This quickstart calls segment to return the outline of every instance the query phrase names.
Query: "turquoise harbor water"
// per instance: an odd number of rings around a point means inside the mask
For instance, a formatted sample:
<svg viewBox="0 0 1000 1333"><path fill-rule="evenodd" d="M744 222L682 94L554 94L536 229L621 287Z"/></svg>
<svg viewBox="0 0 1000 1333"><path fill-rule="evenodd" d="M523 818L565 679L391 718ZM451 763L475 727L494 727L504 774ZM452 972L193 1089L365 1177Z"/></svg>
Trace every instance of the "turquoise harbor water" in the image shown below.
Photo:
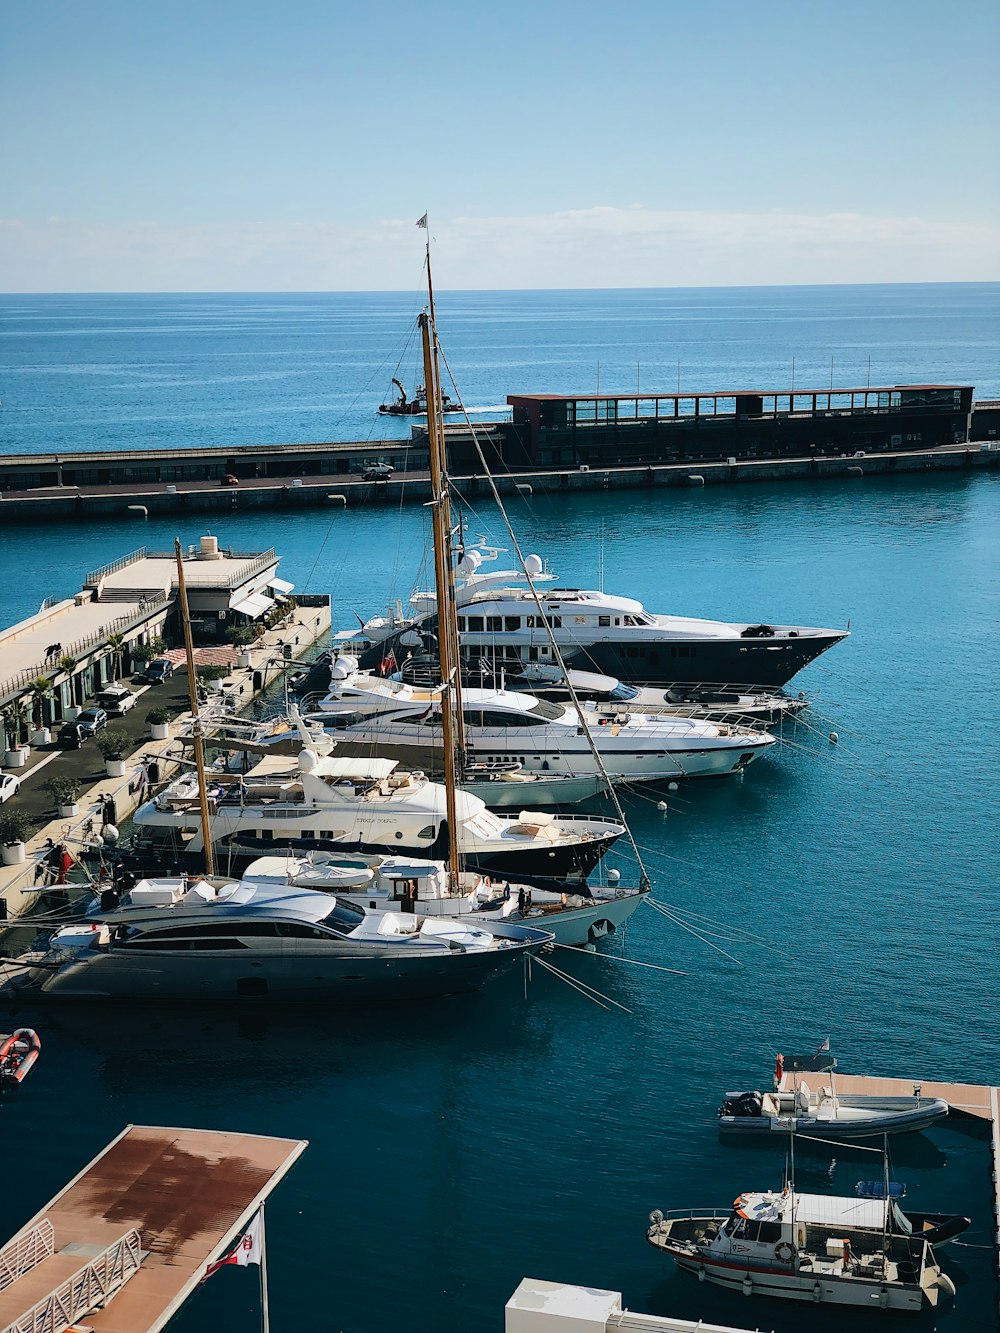
<svg viewBox="0 0 1000 1333"><path fill-rule="evenodd" d="M999 814L994 758L1000 718L995 676L1000 636L1000 478L954 476L517 501L511 513L525 547L547 556L567 583L595 586L602 561L606 588L638 597L654 610L852 627L852 635L795 680L816 701L807 725L740 779L671 792L665 816L646 792L625 801L660 901L727 925L726 956L644 907L623 942L626 957L683 970L679 977L586 955L559 962L631 1010L604 1012L537 971L526 998L520 979L440 1003L352 1012L57 1010L3 1014L42 1030L43 1058L18 1095L0 1105L7 1160L0 1233L8 1236L127 1122L214 1126L306 1137L312 1146L268 1206L273 1329L319 1326L359 1333L500 1330L503 1304L524 1274L620 1289L629 1308L783 1330L834 1332L844 1316L786 1303L738 1299L679 1274L643 1240L649 1208L726 1203L742 1190L781 1184L784 1151L777 1145L732 1146L718 1140L714 1113L725 1089L766 1085L775 1050L813 1049L828 1034L845 1070L997 1082L998 929L995 921ZM716 318L697 384L777 382L777 346L799 345L809 323L817 376L846 302L859 335L890 301L897 311L895 369L883 377L965 381L996 393L996 347L973 312L984 288L818 290L741 296L747 320ZM422 563L424 511L416 507L222 518L213 528L227 545L278 548L284 574L303 590L331 590L337 626L409 592ZM959 1296L906 1325L952 1332L996 1328L987 1144L956 1122L894 1144L895 1169L914 1207L970 1213L966 1245L941 1250ZM519 296L505 295L495 316L480 297L481 343L501 348L509 309L522 345L492 366L496 401L513 388L573 388L616 348L618 294L581 294L573 318L569 294L531 295L541 313L533 325ZM178 528L173 521L0 530L3 623L35 610L45 595L75 590L87 569L140 543L164 550ZM146 413L170 433L198 424L199 439L292 438L266 379L217 390L246 413L231 421L220 399L206 416L164 421L167 405L186 388L142 390ZM184 1333L254 1326L255 1275L227 1270L200 1291L175 1322ZM879 1173L878 1158L847 1147L802 1149L798 1185L842 1192ZM62 431L97 443L136 443L123 402L98 429L76 396L57 405L41 372L36 380ZM13 373L3 387L4 448L14 448L8 410L26 377ZM746 347L740 329L772 323L769 346ZM155 381L158 362L138 333L131 352ZM442 308L442 336L467 398L465 374ZM895 1320L861 1310L850 1321L873 1330ZM469 516L472 533L500 531L486 512ZM197 319L185 343L193 359L203 333ZM956 325L943 311L956 301L969 317ZM25 427L17 448L41 439Z"/></svg>

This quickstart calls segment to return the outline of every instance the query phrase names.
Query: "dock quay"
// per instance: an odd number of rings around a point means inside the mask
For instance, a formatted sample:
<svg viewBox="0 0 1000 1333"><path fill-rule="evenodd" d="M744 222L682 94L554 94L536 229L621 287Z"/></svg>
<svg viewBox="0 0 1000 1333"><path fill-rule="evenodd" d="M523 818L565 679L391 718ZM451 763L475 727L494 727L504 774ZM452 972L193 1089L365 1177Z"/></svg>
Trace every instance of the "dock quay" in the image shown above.
<svg viewBox="0 0 1000 1333"><path fill-rule="evenodd" d="M148 796L150 786L173 775L183 753L182 734L191 724L182 649L166 649L163 654L178 666L175 676L155 687L138 687L139 704L110 724L129 733L130 751L123 754L119 776L109 776L92 740L74 750L62 750L54 740L20 748L21 765L7 770L18 775L22 785L16 796L1 808L3 812L21 810L34 827L24 844L23 859L0 866L0 926L29 914L46 890L44 875L53 846L64 844L74 859L96 841L108 801L113 806L116 820L126 819ZM196 648L196 660L228 665L228 674L218 682L220 693L239 710L281 677L290 663L299 659L330 630L330 601L326 595L304 596L249 647L238 650L228 646ZM72 776L82 787L73 803L73 814L54 814L52 799L44 794L44 783L52 776ZM145 714L153 703L173 714L167 737L153 740Z"/></svg>
<svg viewBox="0 0 1000 1333"><path fill-rule="evenodd" d="M525 494L844 478L910 472L1000 467L1000 403L974 400L973 386L938 384L829 389L628 394L510 394L507 399L511 419L444 427L449 470L457 491L473 496L487 489L481 454L504 494ZM427 501L430 497L427 427L415 423L408 438L116 451L5 456L0 462L0 514L8 521L118 515L135 522L154 514L190 514ZM389 478L365 475L377 463L395 469Z"/></svg>
<svg viewBox="0 0 1000 1333"><path fill-rule="evenodd" d="M158 1333L198 1287L208 1267L225 1253L308 1145L303 1141L227 1132L129 1125L0 1250L0 1327L11 1331L80 1329L90 1333Z"/></svg>

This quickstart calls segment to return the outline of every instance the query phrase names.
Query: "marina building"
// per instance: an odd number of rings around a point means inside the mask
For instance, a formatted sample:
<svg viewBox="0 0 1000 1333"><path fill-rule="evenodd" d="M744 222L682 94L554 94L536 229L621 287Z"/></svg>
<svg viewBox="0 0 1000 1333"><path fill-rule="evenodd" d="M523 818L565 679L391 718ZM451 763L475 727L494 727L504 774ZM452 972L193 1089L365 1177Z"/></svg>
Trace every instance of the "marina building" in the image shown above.
<svg viewBox="0 0 1000 1333"><path fill-rule="evenodd" d="M69 597L48 597L36 614L0 632L0 749L9 750L39 716L45 727L61 722L103 687L133 670L141 647L161 638L169 642L180 637L176 605L178 572L174 554L153 552L140 548L87 574L81 590ZM274 551L244 552L221 549L215 536L207 535L183 554L184 570L194 636L200 644L226 642L235 627L265 620L281 611L294 586L277 575L279 557ZM52 692L44 694L32 685L39 680L47 680Z"/></svg>

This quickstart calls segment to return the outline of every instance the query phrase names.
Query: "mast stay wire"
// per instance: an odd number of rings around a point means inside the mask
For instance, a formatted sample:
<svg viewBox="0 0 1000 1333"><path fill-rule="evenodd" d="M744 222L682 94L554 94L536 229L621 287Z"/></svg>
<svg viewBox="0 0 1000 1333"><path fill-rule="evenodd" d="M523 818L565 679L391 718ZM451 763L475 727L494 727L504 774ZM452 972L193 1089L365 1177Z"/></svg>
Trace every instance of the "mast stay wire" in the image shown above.
<svg viewBox="0 0 1000 1333"><path fill-rule="evenodd" d="M527 570L524 556L491 472L486 462L479 433L463 406L466 424L472 435L476 450L494 500L498 508L518 562L524 573L537 612L545 629L557 663L562 673L581 727L619 818L627 834L639 867L641 886L647 888L651 886L641 853L626 819L620 800L609 775L590 728L532 577ZM454 386L454 376L444 350L439 348L439 354Z"/></svg>

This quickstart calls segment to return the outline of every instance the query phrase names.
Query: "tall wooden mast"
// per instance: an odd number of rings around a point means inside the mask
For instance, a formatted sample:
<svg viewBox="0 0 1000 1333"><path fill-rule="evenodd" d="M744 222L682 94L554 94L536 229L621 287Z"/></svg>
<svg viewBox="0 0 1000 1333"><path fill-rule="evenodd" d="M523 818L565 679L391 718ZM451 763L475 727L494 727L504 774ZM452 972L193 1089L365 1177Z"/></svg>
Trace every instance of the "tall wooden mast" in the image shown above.
<svg viewBox="0 0 1000 1333"><path fill-rule="evenodd" d="M431 316L422 312L418 321L422 334L428 425L432 495L431 503L436 591L438 611L438 640L442 685L441 703L446 795L446 813L449 847L449 877L452 887L457 887L459 871L458 834L456 814L457 758L458 741L455 723L455 686L458 672L452 653L452 636L449 630L450 613L448 587L450 506L448 498L446 470L442 466L440 435L440 419L436 372L436 359L432 342L434 336Z"/></svg>
<svg viewBox="0 0 1000 1333"><path fill-rule="evenodd" d="M197 690L197 683L193 651L193 644L180 538L175 538L175 553L178 575L178 600L183 628L186 653L190 703L193 720L193 739L200 803L206 874L210 876L214 875L214 858L204 761L204 750Z"/></svg>

